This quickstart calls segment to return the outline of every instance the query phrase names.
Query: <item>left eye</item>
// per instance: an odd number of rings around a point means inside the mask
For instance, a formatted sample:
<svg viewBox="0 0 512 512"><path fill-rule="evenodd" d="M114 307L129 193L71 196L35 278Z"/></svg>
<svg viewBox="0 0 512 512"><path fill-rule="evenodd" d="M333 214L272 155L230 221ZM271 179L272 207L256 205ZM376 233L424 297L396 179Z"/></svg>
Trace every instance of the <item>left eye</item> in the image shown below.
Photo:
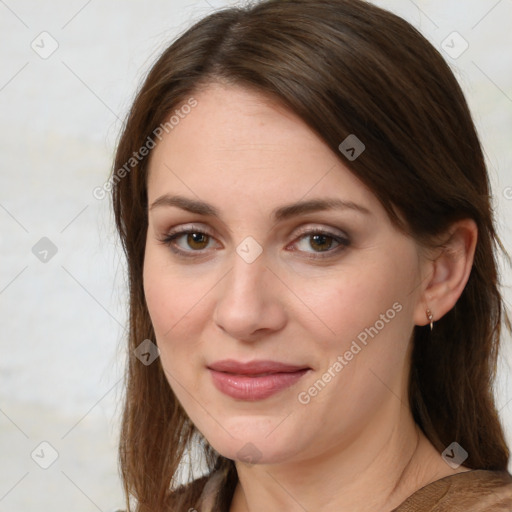
<svg viewBox="0 0 512 512"><path fill-rule="evenodd" d="M332 251L340 246L348 246L348 240L342 238L342 237L327 233L319 232L311 232L303 235L296 244L298 249L304 252L317 253L328 252Z"/></svg>

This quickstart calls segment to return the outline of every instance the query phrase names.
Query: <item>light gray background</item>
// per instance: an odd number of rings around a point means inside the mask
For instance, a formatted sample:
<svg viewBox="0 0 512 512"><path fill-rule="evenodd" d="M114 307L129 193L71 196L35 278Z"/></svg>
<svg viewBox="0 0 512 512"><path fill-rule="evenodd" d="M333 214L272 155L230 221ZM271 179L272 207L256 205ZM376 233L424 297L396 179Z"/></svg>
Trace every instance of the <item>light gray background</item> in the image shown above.
<svg viewBox="0 0 512 512"><path fill-rule="evenodd" d="M117 469L116 448L124 356L121 342L125 320L124 264L114 233L108 200L95 200L91 191L106 181L121 124L138 84L153 60L172 38L215 8L236 2L168 0L141 1L83 0L37 2L33 0L0 0L0 110L1 114L0 233L0 511L5 512L38 510L79 512L112 510L123 504ZM461 49L462 40L453 39L456 30L470 46L458 59L443 53L453 67L467 95L487 155L501 234L508 250L512 245L512 230L507 223L512 211L512 68L511 0L471 0L466 2L439 0L380 0L378 4L400 14L420 29L438 49L446 39L453 52ZM497 393L500 411L512 445L512 358L510 350L502 358ZM43 237L49 237L59 252L45 263L36 258L31 249ZM49 36L39 36L45 30L60 46L45 60L31 48L32 43L41 52L51 49ZM52 451L43 441L50 443L60 456L46 471L35 463L50 463ZM507 268L503 273L509 302L511 274Z"/></svg>

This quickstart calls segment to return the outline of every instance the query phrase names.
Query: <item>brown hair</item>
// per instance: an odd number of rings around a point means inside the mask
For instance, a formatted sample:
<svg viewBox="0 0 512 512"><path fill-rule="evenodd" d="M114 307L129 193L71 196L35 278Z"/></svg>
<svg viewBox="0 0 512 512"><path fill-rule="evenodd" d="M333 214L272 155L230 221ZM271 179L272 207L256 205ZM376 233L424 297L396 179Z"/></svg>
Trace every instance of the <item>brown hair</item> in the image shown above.
<svg viewBox="0 0 512 512"><path fill-rule="evenodd" d="M432 334L428 327L415 327L409 391L410 406L417 423L439 452L455 440L470 454L464 465L475 469L506 470L509 456L492 393L504 310L497 280L496 249L502 247L494 229L487 172L481 148L462 90L441 55L415 28L397 16L360 0L264 0L248 8L233 8L214 13L195 24L167 48L150 71L135 100L118 146L114 169L121 169L161 123L203 85L217 81L244 86L272 97L301 117L332 149L349 169L374 192L397 227L424 243L445 232L453 221L469 217L477 223L479 235L473 267L468 283L455 307L438 322ZM122 476L127 498L135 497L138 511L183 510L194 507L206 477L176 492L170 492L188 445L198 433L171 390L159 360L146 367L132 353L144 339L155 339L144 296L142 277L147 225L147 158L140 160L126 176L113 175L113 201L116 223L128 261L130 300L127 383L119 451ZM237 478L234 462L219 455L204 441L202 447L209 469L223 468L227 475L214 510L228 510ZM337 147L351 133L365 143L366 151L353 162L343 158Z"/></svg>

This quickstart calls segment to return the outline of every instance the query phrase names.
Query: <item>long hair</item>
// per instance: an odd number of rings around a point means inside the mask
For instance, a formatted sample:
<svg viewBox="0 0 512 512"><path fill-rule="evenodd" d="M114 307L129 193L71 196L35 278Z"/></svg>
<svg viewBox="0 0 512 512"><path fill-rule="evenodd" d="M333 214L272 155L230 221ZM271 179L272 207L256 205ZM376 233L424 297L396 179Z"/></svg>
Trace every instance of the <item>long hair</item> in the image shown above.
<svg viewBox="0 0 512 512"><path fill-rule="evenodd" d="M433 333L426 327L414 327L408 400L415 420L439 452L455 440L470 454L464 465L472 469L506 470L509 457L493 394L501 330L507 318L499 289L496 254L502 246L495 231L487 172L480 143L463 93L448 65L436 49L411 25L395 15L361 0L264 0L250 7L225 9L207 16L176 39L156 61L135 98L117 149L112 178L112 197L116 224L128 262L130 301L128 348L129 352L119 452L121 473L127 499L134 497L137 512L193 508L207 477L174 491L179 467L197 431L170 388L159 359L147 367L134 356L134 350L144 339L155 339L144 296L142 275L147 227L147 174L149 157L131 160L170 116L204 86L217 80L267 94L298 115L332 150L348 169L373 191L396 226L423 244L432 241L458 219L473 218L479 233L473 267L466 286L455 307L437 322ZM199 444L209 470L222 469L226 476L215 510L227 510L238 479L234 462L219 455L205 441ZM337 148L348 135L354 134L367 146L362 156L349 162Z"/></svg>

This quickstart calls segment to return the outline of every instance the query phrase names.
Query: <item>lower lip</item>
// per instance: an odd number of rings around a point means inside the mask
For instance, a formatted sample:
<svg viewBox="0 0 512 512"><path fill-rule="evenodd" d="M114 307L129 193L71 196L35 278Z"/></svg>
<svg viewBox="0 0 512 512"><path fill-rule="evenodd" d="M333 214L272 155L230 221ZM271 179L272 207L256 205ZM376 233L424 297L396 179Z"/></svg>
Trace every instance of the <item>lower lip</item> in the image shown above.
<svg viewBox="0 0 512 512"><path fill-rule="evenodd" d="M229 396L236 399L251 401L261 400L269 397L295 384L303 376L310 370L306 369L295 372L279 373L257 377L253 377L246 375L240 375L221 372L210 369L214 384L220 391Z"/></svg>

